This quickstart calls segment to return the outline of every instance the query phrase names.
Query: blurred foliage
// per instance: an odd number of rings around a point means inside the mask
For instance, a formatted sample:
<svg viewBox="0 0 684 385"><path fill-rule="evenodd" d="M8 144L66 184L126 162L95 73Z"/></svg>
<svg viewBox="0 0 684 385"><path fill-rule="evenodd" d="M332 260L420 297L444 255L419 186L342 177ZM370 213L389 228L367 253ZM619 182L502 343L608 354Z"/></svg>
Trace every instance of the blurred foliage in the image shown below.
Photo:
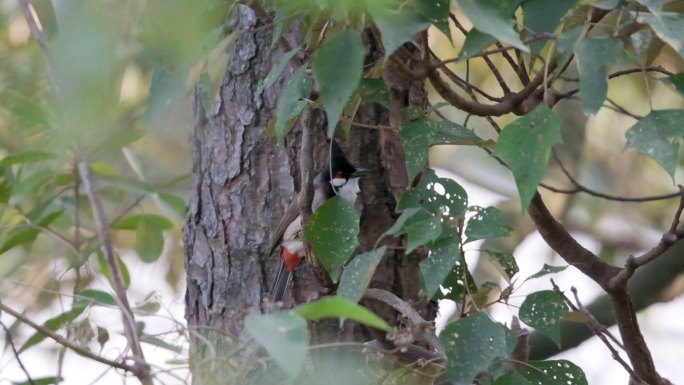
<svg viewBox="0 0 684 385"><path fill-rule="evenodd" d="M399 220L382 236L406 236L408 251L423 247L431 253L420 265L423 291L434 300L451 299L461 304L459 319L449 324L441 337L449 360L445 373L453 381L539 382L539 375L526 368L510 370L505 366L517 338L509 327L493 321L481 310L493 302L507 302L519 277L513 251L531 230L518 220L541 181L569 185L550 154L555 144L560 157L581 182L607 193L630 196L671 191L682 172L678 148L683 123L681 91L683 11L676 0L661 8L648 1L566 1L551 10L548 2L531 0L477 1L410 0L398 1L277 0L266 4L276 15L271 25L274 44L296 21L305 41L274 66L261 89L272 86L294 56L305 57L283 90L273 128L281 144L316 84L331 134L339 121L351 120L361 100L388 107L390 92L380 74L388 56L430 25L427 38L438 59L459 59L443 66L495 98L505 97L499 82L477 54L499 42L518 48L530 71L543 71L552 57L564 63L574 54L580 59L568 62L568 71L555 84L559 93L580 86L581 90L553 110L541 107L520 118L511 113L491 119L504 129L500 137L487 120L460 111L431 91L429 111L405 110L407 122L400 134L410 178L408 191L398 203ZM42 52L17 2L2 0L0 4L0 161L0 290L4 304L22 306L27 314L52 311L43 326L86 346L108 345L110 332L93 314L103 309L116 313L116 301L105 283L113 276L102 255L95 222L77 167L79 162L88 162L103 202L124 285L143 292L133 309L138 317L152 317L164 306L135 266L154 262L174 290L180 288L183 276L180 231L185 209L188 169L187 140L191 123L187 92L199 81L210 101L221 80L236 31L229 30L228 19L233 2L221 0L36 1L35 12L50 52ZM306 354L321 347L308 345L306 321L330 317L349 318L386 331L388 325L357 304L385 250L379 247L355 258L341 276L343 294L354 302L333 297L286 312L246 318L246 329L280 367L267 364L250 374L270 379L282 369L291 377L309 381L331 363ZM614 255L644 248L652 239L626 239L615 231L615 223L628 223L632 231L668 228L672 203L661 200L620 211L618 204L573 194L552 203L571 229L591 233ZM344 206L345 219L331 225L331 213L315 212L305 232L330 238L312 245L320 255L332 255L324 266L335 275L352 257L359 220ZM557 341L560 320L568 311L557 293L542 291L527 297L520 319ZM451 168L470 181L503 194L511 201L496 207L474 207L462 185L424 168L431 148L446 144L432 153L431 167ZM486 242L492 267L487 275L466 264L464 247L476 239ZM659 64L678 74L660 79L642 75L606 80L606 74L617 69ZM188 363L184 342L170 341L145 331L146 321L138 321L142 341L178 355L178 364ZM385 58L368 68L362 30L374 27L385 49ZM400 364L387 370L389 380L431 382L445 367L432 368L428 377ZM581 370L567 361L547 361L528 364L574 378L577 384L587 383ZM489 56L504 81L515 89L522 84L502 54ZM22 352L40 343L44 336L14 327ZM585 22L593 8L610 12L588 37ZM354 384L377 380L378 371L362 371ZM620 40L620 30L640 22L639 33ZM468 31L462 34L448 18L453 10ZM525 42L534 32L555 34L553 39ZM491 148L511 168L513 176L490 156ZM346 250L340 255L339 233L349 234ZM530 279L565 268L549 266ZM667 115L666 127L652 124ZM375 369L381 365L369 359L364 364ZM624 151L626 143L642 152ZM474 352L473 347L493 348ZM45 383L59 382L51 376Z"/></svg>

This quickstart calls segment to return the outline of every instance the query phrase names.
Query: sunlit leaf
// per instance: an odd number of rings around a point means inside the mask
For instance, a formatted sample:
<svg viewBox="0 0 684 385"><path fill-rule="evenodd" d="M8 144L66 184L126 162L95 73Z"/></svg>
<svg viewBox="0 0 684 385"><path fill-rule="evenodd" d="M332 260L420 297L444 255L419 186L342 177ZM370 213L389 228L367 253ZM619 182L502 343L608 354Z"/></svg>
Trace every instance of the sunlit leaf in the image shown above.
<svg viewBox="0 0 684 385"><path fill-rule="evenodd" d="M371 281L377 267L386 251L386 247L384 246L377 249L357 255L345 268L340 278L340 282L337 291L337 295L350 301L356 303L361 299Z"/></svg>
<svg viewBox="0 0 684 385"><path fill-rule="evenodd" d="M339 297L325 297L317 301L300 305L293 309L293 312L308 320L317 320L327 318L339 318L348 319L388 332L391 328L385 321L367 309L346 299Z"/></svg>
<svg viewBox="0 0 684 385"><path fill-rule="evenodd" d="M14 154L7 156L0 161L0 165L8 165L30 163L39 162L41 161L54 159L57 157L53 154L48 152L38 151L21 151Z"/></svg>

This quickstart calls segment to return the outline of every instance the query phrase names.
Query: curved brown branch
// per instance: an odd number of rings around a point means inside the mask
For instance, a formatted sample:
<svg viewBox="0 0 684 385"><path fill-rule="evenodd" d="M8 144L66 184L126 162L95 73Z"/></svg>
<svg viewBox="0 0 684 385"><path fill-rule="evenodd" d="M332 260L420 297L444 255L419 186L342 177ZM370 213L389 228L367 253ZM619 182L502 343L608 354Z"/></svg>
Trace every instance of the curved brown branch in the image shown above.
<svg viewBox="0 0 684 385"><path fill-rule="evenodd" d="M637 73L654 72L660 73L668 76L672 76L674 74L661 66L649 66L645 67L633 68L617 71L608 75L608 79L611 79L626 75ZM579 88L573 88L575 89L555 94L558 100L567 98L574 95L579 92Z"/></svg>

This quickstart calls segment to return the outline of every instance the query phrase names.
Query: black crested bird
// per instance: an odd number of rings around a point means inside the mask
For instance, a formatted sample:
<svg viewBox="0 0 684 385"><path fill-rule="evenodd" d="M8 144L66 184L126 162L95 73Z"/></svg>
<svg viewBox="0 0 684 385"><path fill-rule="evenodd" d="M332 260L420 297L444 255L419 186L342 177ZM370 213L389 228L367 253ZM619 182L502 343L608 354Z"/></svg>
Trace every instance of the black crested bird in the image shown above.
<svg viewBox="0 0 684 385"><path fill-rule="evenodd" d="M281 263L270 292L270 297L273 302L282 301L292 276L293 271L305 256L306 250L303 238L303 230L298 199L295 199L289 206L275 231L269 255L273 253L277 247L281 246ZM314 196L312 202L312 213L326 201L338 195L354 205L359 192L358 178L369 173L366 169L355 166L349 162L337 143L333 140L331 152L330 162L324 166L314 179Z"/></svg>

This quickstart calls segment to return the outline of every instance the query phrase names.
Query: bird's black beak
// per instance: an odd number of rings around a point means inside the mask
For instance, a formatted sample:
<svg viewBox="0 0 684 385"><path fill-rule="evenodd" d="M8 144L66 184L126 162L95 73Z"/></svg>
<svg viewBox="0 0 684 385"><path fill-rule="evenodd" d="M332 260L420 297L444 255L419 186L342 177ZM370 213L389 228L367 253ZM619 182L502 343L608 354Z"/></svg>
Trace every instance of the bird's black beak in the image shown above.
<svg viewBox="0 0 684 385"><path fill-rule="evenodd" d="M369 170L365 169L366 168L357 167L350 177L352 178L356 178L368 175L369 174Z"/></svg>

